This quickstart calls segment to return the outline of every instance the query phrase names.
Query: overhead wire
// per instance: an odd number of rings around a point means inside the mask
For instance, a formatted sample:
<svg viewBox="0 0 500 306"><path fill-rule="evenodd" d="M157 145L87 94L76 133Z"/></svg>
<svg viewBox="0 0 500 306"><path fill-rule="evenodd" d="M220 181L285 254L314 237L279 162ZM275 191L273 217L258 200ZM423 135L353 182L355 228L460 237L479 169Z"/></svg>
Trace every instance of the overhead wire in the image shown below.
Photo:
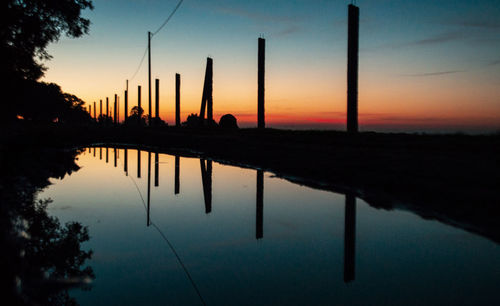
<svg viewBox="0 0 500 306"><path fill-rule="evenodd" d="M136 70L132 76L132 77L127 80L131 80L130 81L134 79L140 70L141 67L143 63L147 53L148 49L148 48L147 46L142 57L138 66Z"/></svg>
<svg viewBox="0 0 500 306"><path fill-rule="evenodd" d="M157 33L163 29L163 28L170 20L179 8L181 4L182 4L184 0L180 0L174 9L171 13L163 23L157 30L152 33L152 36L156 35Z"/></svg>

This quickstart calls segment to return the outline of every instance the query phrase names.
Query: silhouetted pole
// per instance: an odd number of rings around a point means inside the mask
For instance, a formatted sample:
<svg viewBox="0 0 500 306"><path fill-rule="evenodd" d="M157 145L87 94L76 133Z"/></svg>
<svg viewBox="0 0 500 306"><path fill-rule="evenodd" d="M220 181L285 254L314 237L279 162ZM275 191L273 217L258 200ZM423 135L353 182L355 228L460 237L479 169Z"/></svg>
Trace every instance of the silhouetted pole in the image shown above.
<svg viewBox="0 0 500 306"><path fill-rule="evenodd" d="M120 121L120 100L118 96L117 101L117 122L119 125Z"/></svg>
<svg viewBox="0 0 500 306"><path fill-rule="evenodd" d="M128 150L126 147L124 150L124 171L128 177Z"/></svg>
<svg viewBox="0 0 500 306"><path fill-rule="evenodd" d="M148 92L149 120L149 124L151 127L152 111L152 103L151 84L151 32L148 32L148 86L149 90Z"/></svg>
<svg viewBox="0 0 500 306"><path fill-rule="evenodd" d="M118 121L117 120L117 111L118 107L116 106L118 106L117 102L118 104L117 98L117 94L115 94L114 97L114 125L116 126Z"/></svg>
<svg viewBox="0 0 500 306"><path fill-rule="evenodd" d="M141 152L138 148L137 157L137 177L140 178L141 176Z"/></svg>
<svg viewBox="0 0 500 306"><path fill-rule="evenodd" d="M93 104L94 108L93 106L94 115L93 113L94 117L94 120L97 120L96 113L96 103L94 100Z"/></svg>
<svg viewBox="0 0 500 306"><path fill-rule="evenodd" d="M175 102L175 123L177 127L180 127L181 125L180 112L180 74L176 73L176 95Z"/></svg>
<svg viewBox="0 0 500 306"><path fill-rule="evenodd" d="M114 148L114 166L116 169L117 165L117 150L118 149Z"/></svg>
<svg viewBox="0 0 500 306"><path fill-rule="evenodd" d="M147 226L151 225L150 224L150 202L151 184L151 153L149 150L148 155L148 176L147 189L148 187L147 194Z"/></svg>
<svg viewBox="0 0 500 306"><path fill-rule="evenodd" d="M90 104L88 107L88 112L91 117L92 117L92 109Z"/></svg>
<svg viewBox="0 0 500 306"><path fill-rule="evenodd" d="M347 77L348 81L347 100L347 131L353 133L358 132L358 64L359 42L359 8L351 3L348 7L348 58Z"/></svg>
<svg viewBox="0 0 500 306"><path fill-rule="evenodd" d="M179 194L180 190L180 158L177 154L175 157L175 168L174 187L174 194Z"/></svg>
<svg viewBox="0 0 500 306"><path fill-rule="evenodd" d="M100 118L102 118L102 98L100 101Z"/></svg>
<svg viewBox="0 0 500 306"><path fill-rule="evenodd" d="M138 89L138 109L139 113L138 120L138 124L140 124L141 120L141 114L140 116L141 108L141 87L139 84Z"/></svg>
<svg viewBox="0 0 500 306"><path fill-rule="evenodd" d="M213 61L211 58L207 58L207 63L205 77L203 92L202 99L202 103L200 113L200 118L202 121L205 117L205 108L208 110L206 111L207 117L207 121L210 123L213 118Z"/></svg>
<svg viewBox="0 0 500 306"><path fill-rule="evenodd" d="M265 129L265 39L259 37L258 42L258 129Z"/></svg>
<svg viewBox="0 0 500 306"><path fill-rule="evenodd" d="M263 238L263 196L264 182L263 171L261 170L257 170L256 194L256 239L260 239Z"/></svg>
<svg viewBox="0 0 500 306"><path fill-rule="evenodd" d="M107 96L106 99L106 117L109 117L109 100Z"/></svg>
<svg viewBox="0 0 500 306"><path fill-rule="evenodd" d="M155 181L154 186L157 187L159 186L159 154L157 153L155 153Z"/></svg>
<svg viewBox="0 0 500 306"><path fill-rule="evenodd" d="M344 242L344 282L348 283L355 279L355 237L356 203L356 197L351 194L346 194L345 219Z"/></svg>
<svg viewBox="0 0 500 306"><path fill-rule="evenodd" d="M155 120L155 124L158 124L159 114L159 79L155 79Z"/></svg>
<svg viewBox="0 0 500 306"><path fill-rule="evenodd" d="M128 117L128 90L125 90L124 95L124 100L125 98L124 105L124 122L126 122Z"/></svg>

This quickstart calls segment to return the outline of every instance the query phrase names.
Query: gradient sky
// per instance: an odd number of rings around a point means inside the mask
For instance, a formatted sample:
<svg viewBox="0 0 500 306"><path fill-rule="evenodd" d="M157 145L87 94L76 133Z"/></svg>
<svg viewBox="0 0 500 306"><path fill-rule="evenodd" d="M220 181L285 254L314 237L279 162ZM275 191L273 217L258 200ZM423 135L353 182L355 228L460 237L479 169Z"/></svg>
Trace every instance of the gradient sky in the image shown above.
<svg viewBox="0 0 500 306"><path fill-rule="evenodd" d="M257 98L257 37L266 37L266 121L270 127L345 129L346 106L347 6L351 1L331 0L185 0L173 19L152 39L152 78L160 78L161 118L173 125L175 72L182 75L181 100L182 120L190 113L199 113L207 55L214 59L214 114L216 121L224 113L235 114L241 126L256 126ZM500 128L500 2L496 0L467 1L463 0L421 1L357 0L360 10L360 54L359 117L361 130L391 131L496 131ZM137 85L143 85L142 100L147 109L147 65L145 61L136 77L131 80L147 45L147 31L156 31L179 0L94 0L95 10L83 13L92 22L89 35L76 39L64 38L48 47L53 59L46 63L48 69L44 81L59 83L64 91L72 93L89 103L119 94L123 105L125 79L129 79L129 102L133 107L137 102Z"/></svg>

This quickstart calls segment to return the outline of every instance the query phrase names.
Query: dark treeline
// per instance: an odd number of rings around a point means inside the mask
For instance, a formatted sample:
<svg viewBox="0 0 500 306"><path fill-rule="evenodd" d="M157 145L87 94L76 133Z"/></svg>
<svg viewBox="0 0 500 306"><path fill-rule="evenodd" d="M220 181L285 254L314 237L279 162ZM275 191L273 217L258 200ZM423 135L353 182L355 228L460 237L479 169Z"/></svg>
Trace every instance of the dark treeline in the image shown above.
<svg viewBox="0 0 500 306"><path fill-rule="evenodd" d="M90 121L90 116L83 108L84 102L76 96L63 92L57 84L41 82L40 80L47 68L43 65L43 61L49 60L51 56L47 53L47 47L50 43L55 42L63 35L76 38L88 33L90 21L81 17L81 12L86 9L93 9L92 1L83 0L67 0L51 1L29 0L7 0L2 2L2 17L0 21L0 64L4 75L3 82L2 110L0 119L2 123L9 123L22 118L32 121L42 122L80 123Z"/></svg>

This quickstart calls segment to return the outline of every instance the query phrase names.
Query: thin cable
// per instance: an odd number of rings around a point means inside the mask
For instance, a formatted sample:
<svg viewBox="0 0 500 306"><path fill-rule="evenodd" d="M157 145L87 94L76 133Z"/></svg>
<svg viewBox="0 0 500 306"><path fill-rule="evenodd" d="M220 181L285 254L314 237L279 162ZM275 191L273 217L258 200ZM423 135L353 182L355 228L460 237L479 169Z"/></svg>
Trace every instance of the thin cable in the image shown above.
<svg viewBox="0 0 500 306"><path fill-rule="evenodd" d="M138 73L143 63L147 53L148 49L147 46L146 48L143 55L138 67L137 68L135 72L132 77L127 80L133 80Z"/></svg>
<svg viewBox="0 0 500 306"><path fill-rule="evenodd" d="M179 8L182 3L185 0L180 0L177 5L168 17L163 23L156 31L152 33L152 36L156 35L170 20Z"/></svg>
<svg viewBox="0 0 500 306"><path fill-rule="evenodd" d="M183 263L180 257L176 251L174 247L170 242L166 236L158 227L152 220L150 216L150 223L159 233L162 237L167 243L172 252L175 256L183 269L192 285L200 299L200 300L203 305L207 305L206 304L199 290L189 272ZM142 201L145 210L147 210L146 204L143 197L141 192L137 184L132 176L129 176L136 188Z"/></svg>

